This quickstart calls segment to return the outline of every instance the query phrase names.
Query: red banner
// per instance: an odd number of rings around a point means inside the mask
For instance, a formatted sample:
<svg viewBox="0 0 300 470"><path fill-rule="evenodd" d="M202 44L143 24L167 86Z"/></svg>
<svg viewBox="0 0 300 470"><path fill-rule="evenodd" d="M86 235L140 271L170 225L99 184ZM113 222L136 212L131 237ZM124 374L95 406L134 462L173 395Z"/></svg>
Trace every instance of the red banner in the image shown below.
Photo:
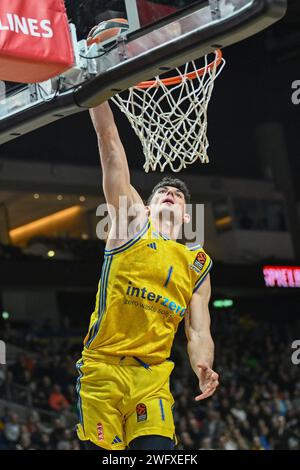
<svg viewBox="0 0 300 470"><path fill-rule="evenodd" d="M0 80L28 83L40 82L60 74L72 66L74 61L74 55L64 0L0 0Z"/></svg>

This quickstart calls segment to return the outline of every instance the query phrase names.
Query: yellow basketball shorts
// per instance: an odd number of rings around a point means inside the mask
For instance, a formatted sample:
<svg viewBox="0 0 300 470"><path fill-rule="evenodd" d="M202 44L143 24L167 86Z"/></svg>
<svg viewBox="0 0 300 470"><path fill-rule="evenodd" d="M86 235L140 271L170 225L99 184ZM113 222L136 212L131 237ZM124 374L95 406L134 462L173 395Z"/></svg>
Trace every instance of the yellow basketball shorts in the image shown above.
<svg viewBox="0 0 300 470"><path fill-rule="evenodd" d="M88 440L102 448L109 450L124 450L132 440L140 436L149 435L158 435L168 437L176 441L172 409L174 400L169 388L169 379L174 366L174 362L168 361L145 368L130 357L116 364L92 361L86 359L78 361L76 365L79 372L79 377L77 383L79 423L77 427L77 433L80 440Z"/></svg>

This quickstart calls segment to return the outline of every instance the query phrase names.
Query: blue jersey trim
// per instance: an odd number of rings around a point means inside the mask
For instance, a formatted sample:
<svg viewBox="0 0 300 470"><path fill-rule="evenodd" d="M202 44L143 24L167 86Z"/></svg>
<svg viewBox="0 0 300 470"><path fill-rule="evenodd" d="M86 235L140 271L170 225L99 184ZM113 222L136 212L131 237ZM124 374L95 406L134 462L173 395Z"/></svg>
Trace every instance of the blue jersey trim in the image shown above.
<svg viewBox="0 0 300 470"><path fill-rule="evenodd" d="M195 251L203 249L203 247L199 244L195 244L197 245L193 245L187 246L186 244L186 248L190 251Z"/></svg>
<svg viewBox="0 0 300 470"><path fill-rule="evenodd" d="M165 421L165 414L164 410L163 403L162 399L159 399L159 402L161 414L162 421Z"/></svg>
<svg viewBox="0 0 300 470"><path fill-rule="evenodd" d="M105 249L104 255L107 256L111 256L118 253L122 252L128 249L141 239L148 230L150 226L150 222L148 219L146 223L144 226L133 238L122 245L121 246L111 250L107 250Z"/></svg>
<svg viewBox="0 0 300 470"><path fill-rule="evenodd" d="M113 258L111 256L109 259L105 260L102 273L100 285L100 294L98 314L98 318L96 322L93 327L92 331L93 331L91 339L86 343L86 348L90 348L89 347L97 335L101 324L104 313L106 308L107 294L107 288L110 270Z"/></svg>
<svg viewBox="0 0 300 470"><path fill-rule="evenodd" d="M201 276L195 284L195 286L193 292L194 293L196 292L203 282L207 276L212 267L212 261L211 259L207 267L203 273L202 272Z"/></svg>
<svg viewBox="0 0 300 470"><path fill-rule="evenodd" d="M173 271L173 266L171 266L169 270L167 278L165 282L164 287L167 287L170 281Z"/></svg>
<svg viewBox="0 0 300 470"><path fill-rule="evenodd" d="M100 279L99 283L99 287L98 287L100 295L99 296L98 310L98 314L99 316L99 313L101 302L103 287L103 281L107 264L107 260L105 258L102 267ZM94 331L97 324L98 318L98 316L97 315L97 319L94 322L89 331L88 338L86 342L85 347L88 347L91 341L91 338L94 337Z"/></svg>
<svg viewBox="0 0 300 470"><path fill-rule="evenodd" d="M81 368L84 364L82 360L81 362L77 363L76 365L77 371L78 369L79 376L77 380L76 387L76 391L78 396L77 405L77 410L80 423L84 431L84 424L82 406L82 401L80 393L81 389L81 380L83 376L83 372L82 372Z"/></svg>

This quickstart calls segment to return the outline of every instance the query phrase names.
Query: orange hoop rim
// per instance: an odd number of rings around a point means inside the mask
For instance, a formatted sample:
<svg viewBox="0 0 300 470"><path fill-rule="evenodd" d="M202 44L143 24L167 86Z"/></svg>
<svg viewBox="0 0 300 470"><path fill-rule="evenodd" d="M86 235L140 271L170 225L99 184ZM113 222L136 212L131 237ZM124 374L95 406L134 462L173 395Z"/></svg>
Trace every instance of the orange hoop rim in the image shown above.
<svg viewBox="0 0 300 470"><path fill-rule="evenodd" d="M217 68L221 63L223 59L223 52L219 49L214 50L215 56L216 56L214 60L207 65L197 70L186 74L180 75L175 76L159 80L161 81L154 80L144 81L134 86L134 88L145 89L150 88L155 86L159 87L161 82L166 86L170 86L178 84L182 82L184 78L188 79L193 80L198 76L203 76L207 71L212 69L215 65L215 63Z"/></svg>

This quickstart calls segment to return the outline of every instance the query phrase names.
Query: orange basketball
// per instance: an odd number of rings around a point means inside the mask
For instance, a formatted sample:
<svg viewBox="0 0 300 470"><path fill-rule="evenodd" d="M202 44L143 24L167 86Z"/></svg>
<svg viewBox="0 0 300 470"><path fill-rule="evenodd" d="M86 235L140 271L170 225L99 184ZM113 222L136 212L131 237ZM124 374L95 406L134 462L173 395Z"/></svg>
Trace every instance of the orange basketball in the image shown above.
<svg viewBox="0 0 300 470"><path fill-rule="evenodd" d="M104 21L95 26L90 32L88 36L87 41L88 46L89 46L95 43L98 44L105 43L108 41L118 37L121 34L129 30L129 25L127 19L121 18L117 18Z"/></svg>

